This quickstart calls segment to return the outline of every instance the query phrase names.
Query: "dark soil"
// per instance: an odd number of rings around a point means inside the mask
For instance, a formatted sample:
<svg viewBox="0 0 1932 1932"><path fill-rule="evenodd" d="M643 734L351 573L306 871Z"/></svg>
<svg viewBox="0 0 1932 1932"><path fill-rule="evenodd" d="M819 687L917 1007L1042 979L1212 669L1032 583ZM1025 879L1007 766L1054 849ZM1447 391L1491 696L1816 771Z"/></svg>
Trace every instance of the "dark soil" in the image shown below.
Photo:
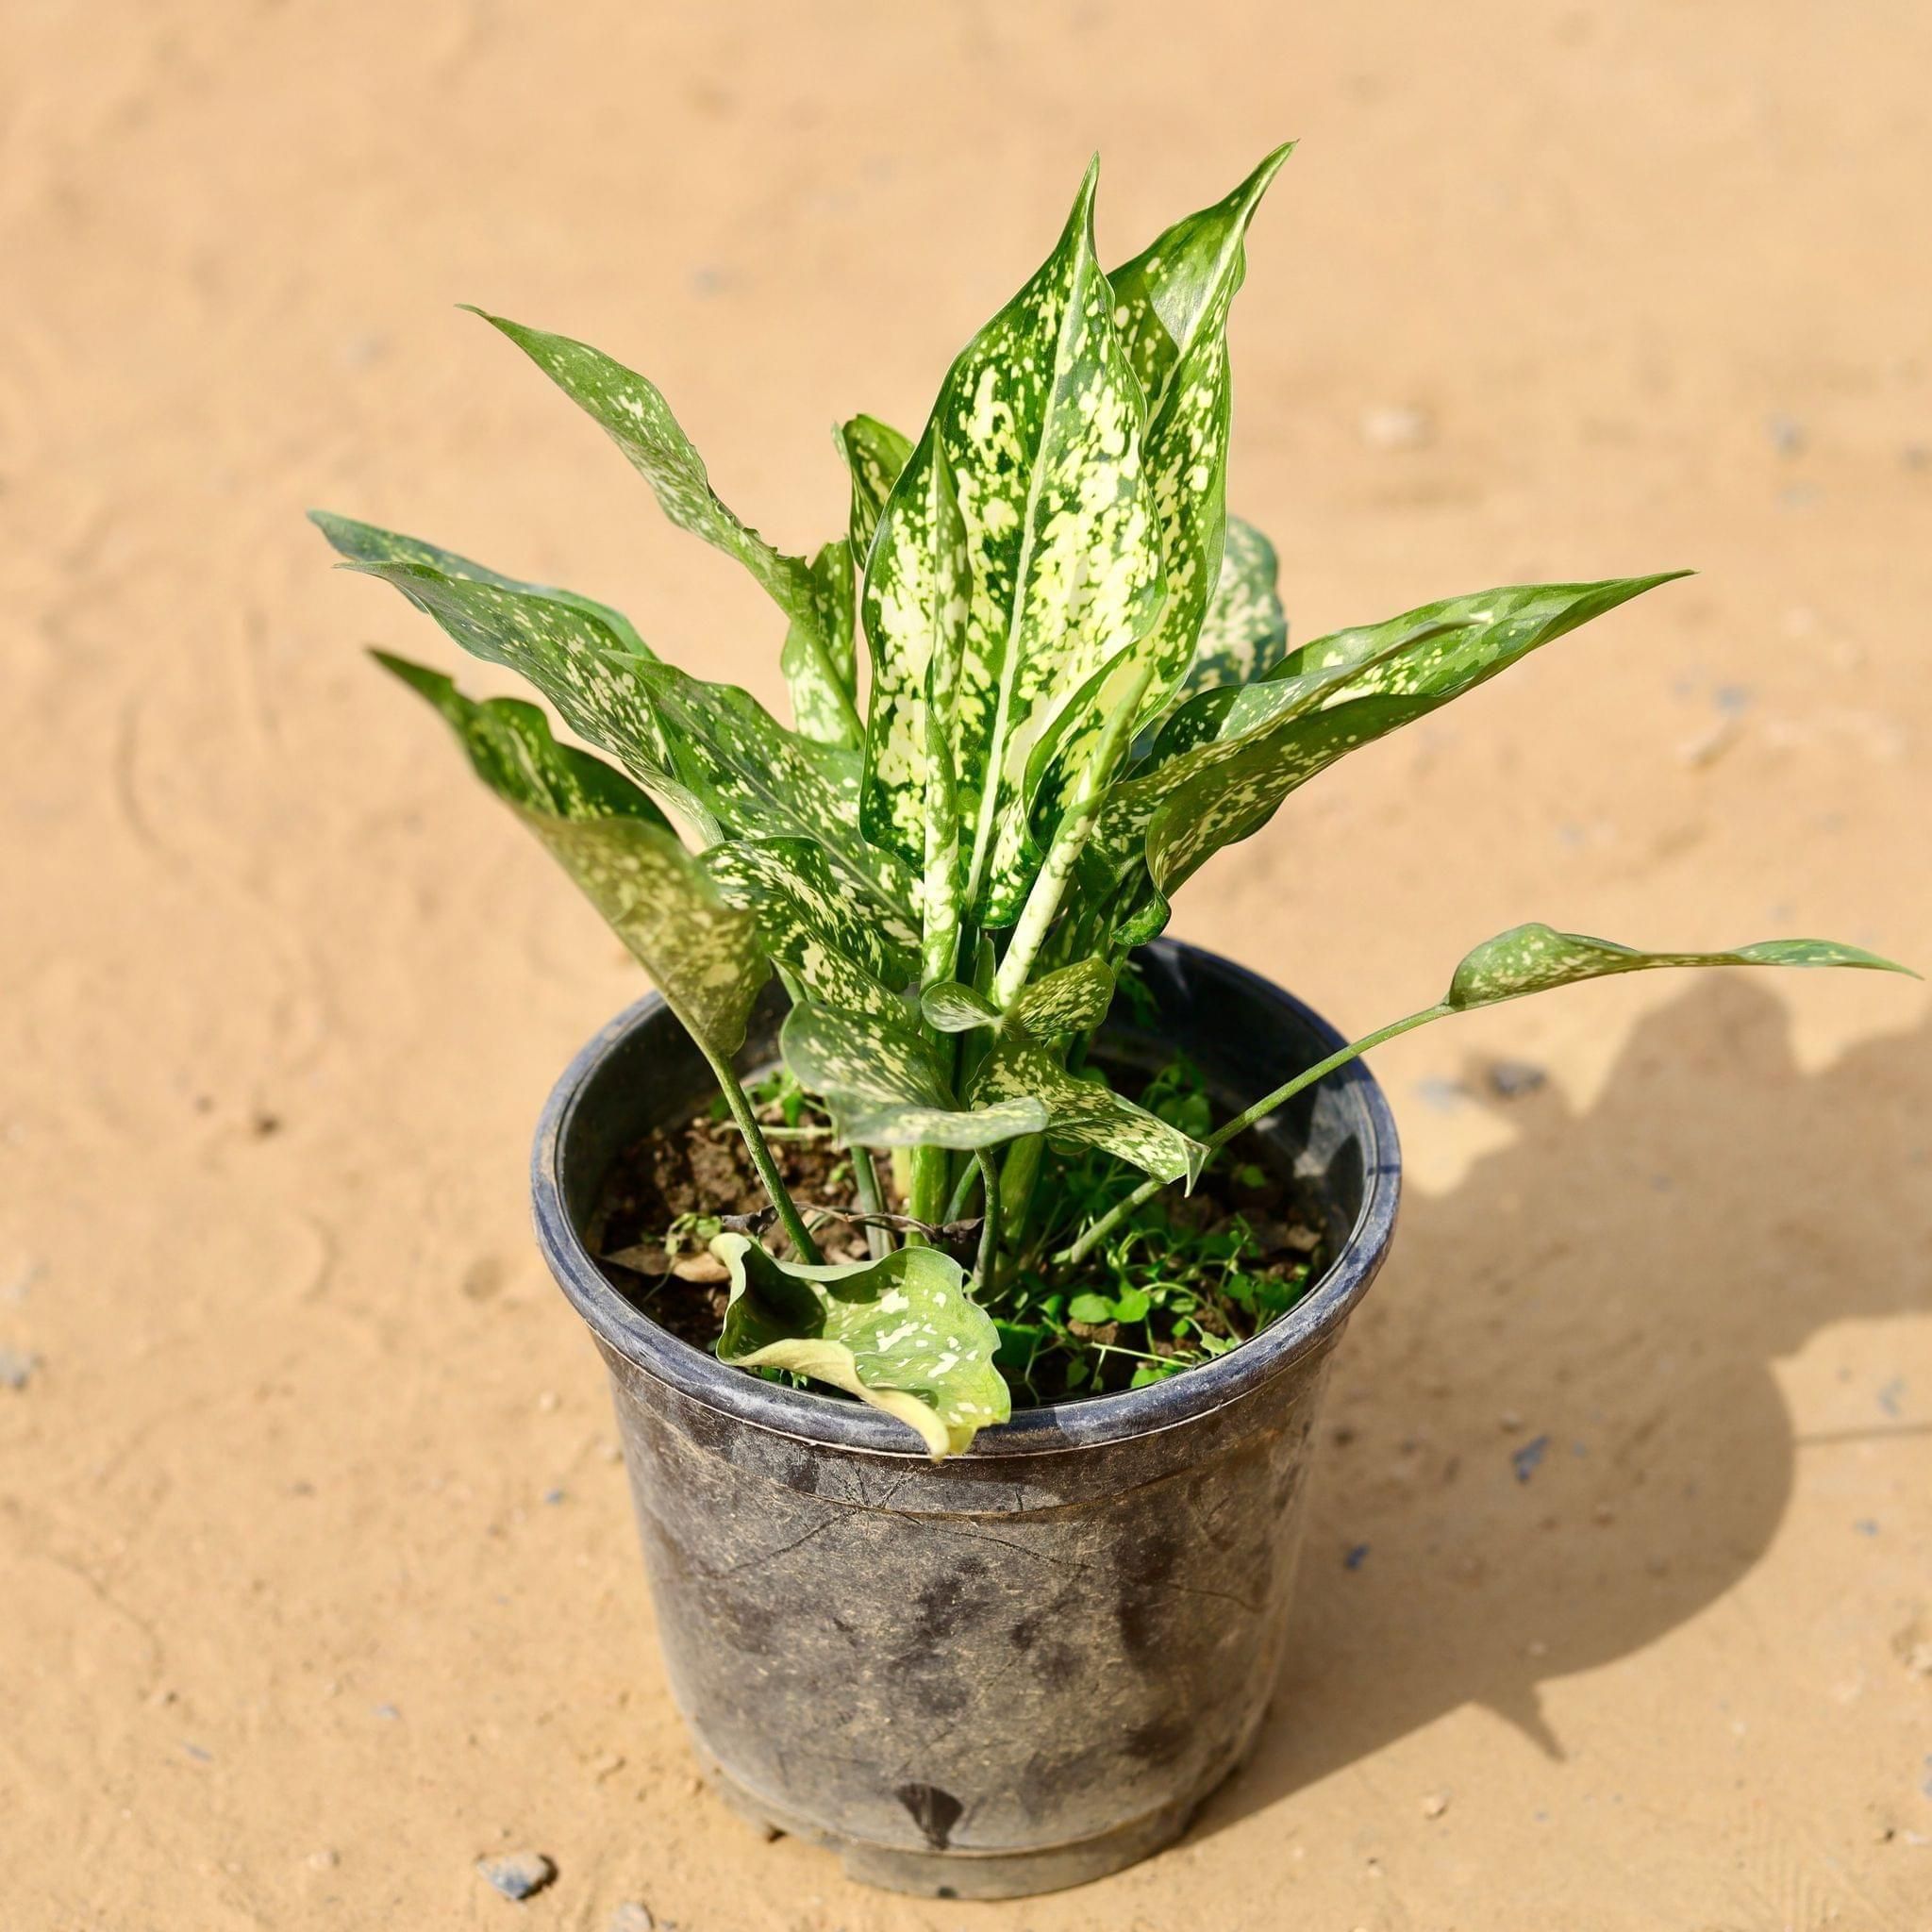
<svg viewBox="0 0 1932 1932"><path fill-rule="evenodd" d="M1018 1407L1125 1388L1147 1355L1182 1366L1251 1338L1318 1279L1326 1260L1315 1218L1245 1135L1203 1175L1192 1195L1164 1194L1151 1229L1136 1249L1138 1278L1184 1285L1191 1304L1184 1336L1165 1331L1161 1318L1129 1336L1117 1322L1079 1322L1063 1310L1049 1319L1048 1347L1038 1346L1038 1307L991 1308L1008 1331L1000 1357ZM670 1332L709 1353L721 1332L728 1291L724 1269L706 1250L717 1216L758 1215L769 1206L738 1129L731 1121L700 1116L677 1128L655 1130L621 1152L608 1177L585 1238L611 1285ZM801 1207L858 1211L850 1158L808 1109L801 1124L788 1129L769 1108L771 1146L789 1191ZM862 1260L868 1252L862 1227L826 1220L814 1230L827 1262ZM1227 1248L1239 1239L1244 1300L1222 1291ZM780 1257L791 1252L781 1230L767 1226L760 1238ZM1068 1290L1119 1288L1096 1269ZM898 1209L883 1157L878 1167L892 1209ZM1029 1299L1024 1280L1011 1287L1023 1302Z"/></svg>

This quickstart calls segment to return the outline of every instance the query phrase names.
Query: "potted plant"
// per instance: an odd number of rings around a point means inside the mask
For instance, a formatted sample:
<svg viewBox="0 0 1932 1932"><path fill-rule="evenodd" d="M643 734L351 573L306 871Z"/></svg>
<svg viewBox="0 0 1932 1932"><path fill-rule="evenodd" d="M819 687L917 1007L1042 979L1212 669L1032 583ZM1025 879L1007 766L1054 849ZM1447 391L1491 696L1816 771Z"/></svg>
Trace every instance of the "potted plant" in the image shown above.
<svg viewBox="0 0 1932 1932"><path fill-rule="evenodd" d="M1211 956L1160 939L1174 891L1322 770L1676 574L1480 591L1290 648L1269 543L1224 509L1230 384L1224 333L1250 219L1288 149L1109 275L1094 255L1092 169L1047 260L955 360L917 441L865 415L844 424L848 529L808 558L779 552L726 508L657 389L584 343L487 317L608 431L675 523L740 559L780 607L792 721L660 660L623 615L586 597L502 576L434 546L325 514L316 520L351 566L391 582L471 654L524 674L601 758L558 741L535 706L466 696L442 674L377 655L446 718L478 774L556 856L652 975L658 990L593 1040L557 1087L537 1139L533 1185L543 1250L608 1363L673 1688L718 1788L755 1819L839 1846L858 1876L945 1896L1009 1896L1097 1876L1168 1841L1252 1741L1279 1660L1313 1421L1328 1355L1388 1249L1400 1177L1394 1126L1359 1055L1424 1022L1585 978L1670 965L1902 968L1845 944L1785 939L1713 953L1647 953L1530 924L1467 953L1440 1001L1350 1043L1287 994Z"/></svg>

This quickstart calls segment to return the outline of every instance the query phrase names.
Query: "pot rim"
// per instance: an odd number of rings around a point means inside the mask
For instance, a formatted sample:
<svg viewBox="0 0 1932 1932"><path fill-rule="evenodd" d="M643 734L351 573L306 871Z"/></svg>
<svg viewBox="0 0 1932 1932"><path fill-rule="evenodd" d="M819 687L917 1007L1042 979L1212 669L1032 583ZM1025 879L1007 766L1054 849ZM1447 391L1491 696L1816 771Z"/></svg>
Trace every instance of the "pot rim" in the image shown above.
<svg viewBox="0 0 1932 1932"><path fill-rule="evenodd" d="M746 1424L824 1447L924 1460L926 1455L902 1422L858 1402L785 1388L727 1366L653 1322L608 1282L585 1246L568 1211L562 1185L562 1155L576 1110L594 1074L622 1042L667 1007L655 990L609 1021L575 1057L547 1097L530 1157L533 1208L538 1241L559 1286L600 1343L688 1398ZM1354 1225L1330 1267L1310 1292L1259 1335L1208 1362L1141 1389L1067 1400L1017 1411L1010 1422L981 1430L959 1461L1062 1452L1159 1432L1195 1421L1240 1398L1334 1336L1378 1273L1392 1236L1401 1185L1399 1140L1386 1096L1365 1066L1357 1060L1326 1079L1354 1113L1364 1164L1363 1197ZM1257 973L1198 947L1162 938L1146 950L1168 953L1184 971L1208 970L1291 1011L1331 1052L1346 1043L1340 1033L1303 1002Z"/></svg>

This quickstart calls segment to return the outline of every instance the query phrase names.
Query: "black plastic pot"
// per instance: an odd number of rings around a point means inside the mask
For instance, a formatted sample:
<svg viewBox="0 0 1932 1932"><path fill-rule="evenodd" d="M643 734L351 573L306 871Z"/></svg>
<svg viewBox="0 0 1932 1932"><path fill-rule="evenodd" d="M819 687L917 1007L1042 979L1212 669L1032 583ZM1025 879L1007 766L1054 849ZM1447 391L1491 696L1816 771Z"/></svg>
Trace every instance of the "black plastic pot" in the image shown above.
<svg viewBox="0 0 1932 1932"><path fill-rule="evenodd" d="M1208 1364L1146 1389L1026 1410L939 1465L891 1418L847 1400L791 1391L727 1368L653 1324L605 1279L579 1238L617 1151L653 1126L687 1118L712 1091L705 1063L655 995L614 1021L574 1062L550 1097L536 1141L533 1177L538 1235L557 1280L591 1328L609 1373L671 1686L710 1778L728 1802L756 1822L837 1847L854 1878L930 1896L991 1899L1052 1890L1113 1872L1171 1841L1252 1744L1281 1657L1315 1422L1329 1354L1388 1251L1400 1188L1397 1135L1380 1089L1359 1066L1317 1084L1261 1130L1275 1158L1320 1203L1335 1260L1315 1290L1260 1337ZM1159 1022L1108 1024L1108 1058L1153 1071L1184 1050L1223 1103L1241 1105L1341 1043L1325 1023L1280 990L1214 956L1165 941L1141 955ZM770 1062L778 1008L769 1003L755 1024L744 1064Z"/></svg>

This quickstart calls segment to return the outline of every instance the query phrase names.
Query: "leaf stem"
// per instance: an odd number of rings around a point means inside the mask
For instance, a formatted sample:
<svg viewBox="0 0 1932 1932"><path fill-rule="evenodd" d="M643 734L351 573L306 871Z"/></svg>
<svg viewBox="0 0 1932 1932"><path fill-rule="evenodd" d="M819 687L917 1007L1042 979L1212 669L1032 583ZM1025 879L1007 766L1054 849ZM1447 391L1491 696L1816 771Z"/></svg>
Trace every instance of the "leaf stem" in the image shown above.
<svg viewBox="0 0 1932 1932"><path fill-rule="evenodd" d="M1330 1073L1382 1043L1414 1028L1457 1009L1440 1003L1411 1014L1338 1050L1251 1105L1210 1135L1205 1143L1210 1155L1250 1126ZM1077 1265L1122 1221L1171 1183L1151 1178L1084 1231L1058 1259L1066 1266Z"/></svg>
<svg viewBox="0 0 1932 1932"><path fill-rule="evenodd" d="M967 1165L953 1191L945 1211L945 1222L950 1223L964 1219L974 1190L981 1178L976 1159Z"/></svg>
<svg viewBox="0 0 1932 1932"><path fill-rule="evenodd" d="M885 1200L872 1149L855 1144L848 1149L853 1163L856 1192L862 1209L869 1215L882 1215L886 1212ZM869 1221L865 1227L870 1257L874 1260L881 1259L893 1249L889 1228Z"/></svg>
<svg viewBox="0 0 1932 1932"><path fill-rule="evenodd" d="M801 1261L808 1265L822 1265L823 1257L797 1208L789 1194L749 1100L729 1060L714 1052L693 1031L692 1036L711 1068L733 1116L744 1139L758 1174Z"/></svg>
<svg viewBox="0 0 1932 1932"><path fill-rule="evenodd" d="M995 1283L1001 1220L1001 1204L998 1165L991 1149L976 1150L977 1164L983 1179L985 1194L984 1211L975 1273L977 1297L983 1304L991 1296Z"/></svg>
<svg viewBox="0 0 1932 1932"><path fill-rule="evenodd" d="M1024 986L1059 907L1067 886L1095 825L1121 752L1153 674L1152 656L1143 660L1130 689L1109 713L1097 744L1084 765L1068 802L1062 811L1047 856L1035 878L994 980L993 1004L1005 1009Z"/></svg>

